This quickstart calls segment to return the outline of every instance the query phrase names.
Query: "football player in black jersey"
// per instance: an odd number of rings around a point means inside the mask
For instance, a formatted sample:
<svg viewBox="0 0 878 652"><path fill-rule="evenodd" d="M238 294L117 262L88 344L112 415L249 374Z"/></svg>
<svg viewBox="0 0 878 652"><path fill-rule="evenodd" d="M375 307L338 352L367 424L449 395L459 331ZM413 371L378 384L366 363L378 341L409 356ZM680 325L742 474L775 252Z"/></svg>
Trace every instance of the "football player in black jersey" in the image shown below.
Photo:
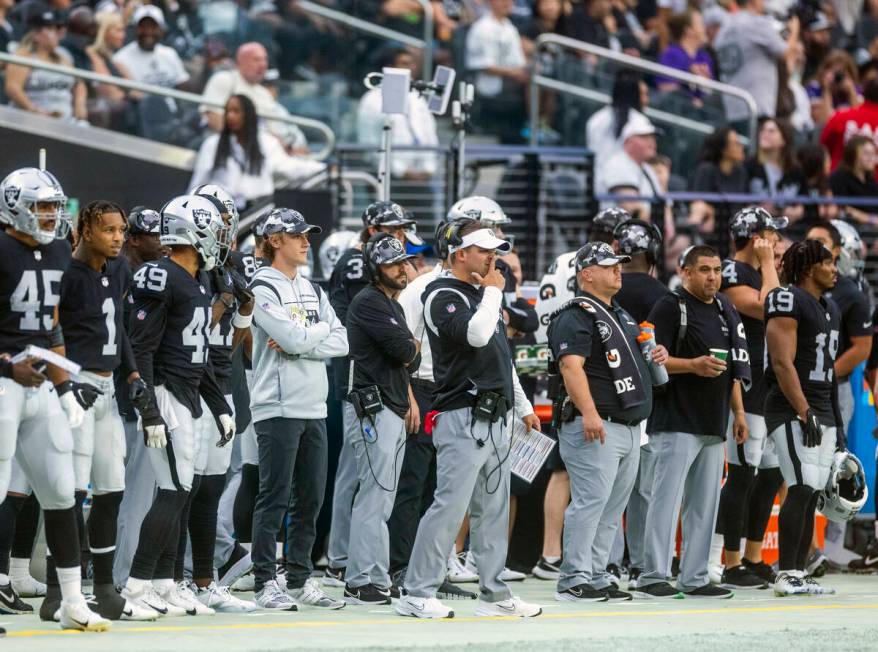
<svg viewBox="0 0 878 652"><path fill-rule="evenodd" d="M173 578L183 512L192 486L197 448L196 420L202 414L201 397L214 416L221 434L215 445L228 445L234 434L232 411L214 377L209 360L210 296L199 274L200 270L211 271L217 264L227 228L216 206L204 196L184 195L167 203L161 213L161 243L170 248L170 257L144 265L134 274L131 292L134 299L129 327L129 333L139 371L150 389L148 408L139 410L150 461L158 487L153 504L143 521L130 575L122 592L123 597L165 615L209 614L215 611L200 602L185 583L175 584Z"/></svg>
<svg viewBox="0 0 878 652"><path fill-rule="evenodd" d="M840 340L838 354L835 364L835 372L837 380L839 409L844 427L850 422L854 409L853 391L850 376L854 369L868 358L872 347L872 324L870 300L857 284L862 270L850 263L852 256L862 257L862 244L855 229L842 220L818 221L811 225L805 238L818 240L832 251L838 268L837 284L827 294L838 306L841 316ZM826 526L825 547L823 552L818 547L816 532L812 544L813 551L808 558L806 568L811 575L822 576L828 564L844 567L857 558L856 554L844 547L845 525L829 521ZM842 228L848 235L848 246L857 250L849 253L843 249Z"/></svg>
<svg viewBox="0 0 878 652"><path fill-rule="evenodd" d="M336 396L342 401L344 434L335 478L332 509L332 517L327 554L329 562L323 580L324 585L343 587L350 530L351 511L357 484L357 470L353 449L347 443L358 431L358 423L351 404L346 398L349 391L349 373L350 357L332 359L332 374ZM329 281L329 296L330 302L339 320L346 326L348 308L354 297L370 283L364 264L363 247L371 236L377 233L389 233L403 243L406 239L406 231L414 224L400 205L392 201L376 201L369 205L362 214L363 228L360 234L360 243L347 249L338 260Z"/></svg>
<svg viewBox="0 0 878 652"><path fill-rule="evenodd" d="M97 397L94 388L71 381L67 371L50 363L45 373L50 381L28 388L7 377L0 380L0 496L5 497L10 478L11 462L14 456L44 510L46 537L49 553L54 560L62 600L58 610L62 628L101 631L109 628L109 621L91 611L81 592L80 546L74 503L73 429L82 425L86 410ZM65 356L63 336L58 320L58 305L61 280L70 262L70 248L65 239L70 224L65 209L67 199L57 179L50 173L33 168L23 168L12 173L0 183L0 208L9 223L0 235L0 351L16 356L32 344Z"/></svg>
<svg viewBox="0 0 878 652"><path fill-rule="evenodd" d="M786 284L771 291L765 301L767 362L765 372L767 391L765 406L765 421L774 443L788 492L779 514L779 570L773 590L777 596L834 593L833 589L823 587L804 573L814 525L814 515L819 493L826 485L835 449L844 447L843 425L839 418L834 367L839 345L840 312L834 302L823 295L836 284L837 273L832 254L820 241L807 240L792 245L783 256L781 282Z"/></svg>
<svg viewBox="0 0 878 652"><path fill-rule="evenodd" d="M124 489L125 434L114 396L113 371L119 366L126 381L128 397L135 406L146 408L147 388L138 371L123 322L123 298L128 289L129 273L126 259L119 256L124 241L127 222L122 208L109 201L93 201L80 210L77 226L76 246L71 263L62 280L60 292L59 315L64 334L68 357L83 368L74 380L98 388L101 394L79 428L73 428L75 485L79 510L90 485L93 494L88 523L88 539L92 557L96 611L109 620L145 620L158 618L158 612L126 601L116 592L112 574L116 537L118 512ZM44 605L52 604L51 591ZM46 613L54 614L55 608L49 608Z"/></svg>
<svg viewBox="0 0 878 652"><path fill-rule="evenodd" d="M722 490L710 566L711 580L731 589L758 589L774 581L774 570L762 561L761 553L764 533L770 517L775 496L783 481L773 447L769 442L764 416L765 386L763 375L764 343L764 302L768 293L780 285L774 262L774 247L780 239L779 232L789 224L786 217L774 217L761 207L748 207L740 210L732 217L730 228L736 250L734 258L723 261L721 290L730 298L741 316L746 335L751 364L752 386L742 397L750 436L741 444L730 436L726 438L727 478ZM725 571L721 570L720 556L723 546L725 550ZM740 551L741 535L746 535L744 555Z"/></svg>

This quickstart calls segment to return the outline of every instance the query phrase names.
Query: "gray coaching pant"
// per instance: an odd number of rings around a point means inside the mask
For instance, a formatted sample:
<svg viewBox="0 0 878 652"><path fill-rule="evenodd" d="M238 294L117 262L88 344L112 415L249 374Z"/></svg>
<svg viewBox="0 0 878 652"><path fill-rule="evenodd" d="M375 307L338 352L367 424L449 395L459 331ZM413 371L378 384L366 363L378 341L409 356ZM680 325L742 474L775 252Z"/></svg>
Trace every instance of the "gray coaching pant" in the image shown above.
<svg viewBox="0 0 878 652"><path fill-rule="evenodd" d="M389 565L389 535L387 524L393 509L398 481L402 466L403 451L406 434L404 420L386 407L370 419L364 418L362 428L358 420L355 430L347 433L346 445L352 447L355 456L358 485L350 517L350 538L345 580L350 587L356 588L371 584L381 588L390 588ZM370 435L363 432L368 429L375 438L369 442Z"/></svg>
<svg viewBox="0 0 878 652"><path fill-rule="evenodd" d="M717 515L724 459L724 441L721 437L675 432L662 432L651 435L650 442L655 458L655 464L652 497L647 514L644 543L645 554L644 571L638 581L638 587L665 581L671 574L671 561L674 551L678 519L682 507L683 548L681 552L681 567L676 587L683 591L690 591L708 584L708 562L711 542Z"/></svg>
<svg viewBox="0 0 878 652"><path fill-rule="evenodd" d="M113 568L114 582L118 585L124 584L129 575L132 561L137 548L142 521L153 503L156 483L154 473L148 457L143 434L136 421L124 421L124 427L128 454L125 470L125 490L118 514L116 549Z"/></svg>
<svg viewBox="0 0 878 652"><path fill-rule="evenodd" d="M655 467L655 456L650 442L640 447L640 463L633 490L630 495L627 508L627 536L630 566L642 570L645 564L645 554L644 545L646 530L646 522L649 506L651 502Z"/></svg>
<svg viewBox="0 0 878 652"><path fill-rule="evenodd" d="M562 425L559 435L560 453L570 477L571 502L565 510L562 559L557 591L563 591L581 584L589 584L598 590L611 584L606 568L622 514L630 496L637 474L640 458L640 426L629 426L603 421L607 439L603 445L599 441L585 442L581 418Z"/></svg>
<svg viewBox="0 0 878 652"><path fill-rule="evenodd" d="M342 401L343 415L343 437L334 484L330 530L327 551L328 563L331 568L346 568L348 561L348 549L351 527L351 511L358 484L357 477L357 465L353 448L349 443L359 432L359 425L352 404L347 401Z"/></svg>
<svg viewBox="0 0 878 652"><path fill-rule="evenodd" d="M471 429L471 408L463 408L439 414L433 432L433 443L437 450L437 486L432 504L421 520L406 575L405 588L412 596L433 598L446 576L446 561L467 510L470 514L470 548L479 571L480 591L482 600L493 602L509 599L512 595L506 584L499 579L505 565L508 545L508 527L510 464L507 458L511 441L511 412L507 414L506 425L493 424L490 437L487 423L479 422ZM478 446L476 439L486 440L484 446Z"/></svg>

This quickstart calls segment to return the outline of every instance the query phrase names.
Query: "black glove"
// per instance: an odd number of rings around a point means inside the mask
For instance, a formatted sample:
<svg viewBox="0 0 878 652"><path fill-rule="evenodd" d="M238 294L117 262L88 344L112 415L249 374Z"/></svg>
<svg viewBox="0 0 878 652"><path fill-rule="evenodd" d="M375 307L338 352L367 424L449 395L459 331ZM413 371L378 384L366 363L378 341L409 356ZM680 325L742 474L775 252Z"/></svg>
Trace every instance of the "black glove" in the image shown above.
<svg viewBox="0 0 878 652"><path fill-rule="evenodd" d="M229 294L233 292L233 284L228 270L222 267L217 267L210 271L214 291L218 294Z"/></svg>
<svg viewBox="0 0 878 652"><path fill-rule="evenodd" d="M233 287L232 291L239 304L245 304L249 302L253 299L253 292L249 289L247 279L235 269L228 270L230 273Z"/></svg>
<svg viewBox="0 0 878 652"><path fill-rule="evenodd" d="M836 432L836 452L843 452L847 450L847 441L846 434L842 427L837 427Z"/></svg>
<svg viewBox="0 0 878 652"><path fill-rule="evenodd" d="M818 447L821 443L823 434L822 428L817 417L811 409L807 409L805 421L802 425L803 437L803 443L806 448Z"/></svg>
<svg viewBox="0 0 878 652"><path fill-rule="evenodd" d="M94 404L99 396L103 395L103 391L87 383L80 383L67 380L55 387L59 397L61 397L69 391L72 391L76 400L84 410L90 409Z"/></svg>
<svg viewBox="0 0 878 652"><path fill-rule="evenodd" d="M146 411L150 404L151 395L149 387L145 381L141 378L137 378L129 384L129 399L136 409L141 413Z"/></svg>

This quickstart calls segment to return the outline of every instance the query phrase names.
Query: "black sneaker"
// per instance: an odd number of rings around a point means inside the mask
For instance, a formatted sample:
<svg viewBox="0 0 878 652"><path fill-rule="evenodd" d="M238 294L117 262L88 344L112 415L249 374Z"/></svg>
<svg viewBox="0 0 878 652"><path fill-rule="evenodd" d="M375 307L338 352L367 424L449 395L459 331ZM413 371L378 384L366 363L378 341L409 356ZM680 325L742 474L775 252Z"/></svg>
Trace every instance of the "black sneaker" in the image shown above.
<svg viewBox="0 0 878 652"><path fill-rule="evenodd" d="M607 602L616 602L631 601L633 598L632 594L621 590L614 586L610 586L602 590L607 597Z"/></svg>
<svg viewBox="0 0 878 652"><path fill-rule="evenodd" d="M772 567L762 561L756 562L752 562L743 557L742 561L743 565L752 573L763 579L770 584L774 584L777 575Z"/></svg>
<svg viewBox="0 0 878 652"><path fill-rule="evenodd" d="M532 572L533 576L542 580L546 580L557 581L559 577L561 561L560 559L556 562L548 562L545 557L541 556L537 564L533 567Z"/></svg>
<svg viewBox="0 0 878 652"><path fill-rule="evenodd" d="M657 582L644 586L639 586L633 590L634 596L642 598L677 599L681 599L685 596L668 582Z"/></svg>
<svg viewBox="0 0 878 652"><path fill-rule="evenodd" d="M596 589L588 584L581 584L562 591L556 592L555 597L557 601L584 602L606 602L608 598L606 591Z"/></svg>
<svg viewBox="0 0 878 652"><path fill-rule="evenodd" d="M349 604L358 605L371 605L382 604L387 605L391 604L391 594L389 589L380 588L372 584L368 584L363 586L354 588L346 584L344 592L344 601Z"/></svg>
<svg viewBox="0 0 878 652"><path fill-rule="evenodd" d="M878 571L878 540L873 539L867 547L863 557L849 562L849 569L856 572L863 573L874 572Z"/></svg>
<svg viewBox="0 0 878 652"><path fill-rule="evenodd" d="M437 591L436 597L440 600L473 600L477 599L476 593L465 590L447 580L447 577Z"/></svg>
<svg viewBox="0 0 878 652"><path fill-rule="evenodd" d="M636 582L642 572L640 568L634 567L629 568L629 582Z"/></svg>
<svg viewBox="0 0 878 652"><path fill-rule="evenodd" d="M728 589L708 583L708 584L693 590L684 592L685 598L697 598L720 599L728 599L734 597L734 592Z"/></svg>
<svg viewBox="0 0 878 652"><path fill-rule="evenodd" d="M400 599L401 586L392 584L388 589L391 599Z"/></svg>
<svg viewBox="0 0 878 652"><path fill-rule="evenodd" d="M618 586L622 578L622 569L618 565L611 563L606 567L606 571L613 577L615 578L615 584Z"/></svg>
<svg viewBox="0 0 878 652"><path fill-rule="evenodd" d="M219 586L231 586L241 577L249 572L252 568L252 562L250 558L250 553L242 546L236 542L228 561L223 565L217 569L218 583Z"/></svg>
<svg viewBox="0 0 878 652"><path fill-rule="evenodd" d="M40 606L39 615L41 620L48 622L55 622L55 614L60 610L62 598L59 585L47 585L47 593Z"/></svg>
<svg viewBox="0 0 878 652"><path fill-rule="evenodd" d="M726 568L723 573L720 586L729 589L768 589L768 582L748 569L744 564L731 568Z"/></svg>
<svg viewBox="0 0 878 652"><path fill-rule="evenodd" d="M24 602L14 590L9 581L6 584L0 585L0 614L9 615L13 615L32 614L34 610L30 604Z"/></svg>
<svg viewBox="0 0 878 652"><path fill-rule="evenodd" d="M345 567L337 568L327 566L324 571L324 575L322 578L322 582L324 586L342 587L345 586Z"/></svg>

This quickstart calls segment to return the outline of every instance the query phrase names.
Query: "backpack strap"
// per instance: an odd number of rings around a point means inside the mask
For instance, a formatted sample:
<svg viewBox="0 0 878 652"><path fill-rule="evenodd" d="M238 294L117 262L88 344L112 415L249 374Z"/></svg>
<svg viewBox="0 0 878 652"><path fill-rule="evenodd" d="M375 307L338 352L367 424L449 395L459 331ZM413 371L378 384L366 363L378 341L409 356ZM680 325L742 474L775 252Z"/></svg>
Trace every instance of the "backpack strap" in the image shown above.
<svg viewBox="0 0 878 652"><path fill-rule="evenodd" d="M683 294L677 290L673 291L673 293L677 298L680 315L680 319L675 346L675 353L679 354L681 348L687 334L688 320L688 311Z"/></svg>
<svg viewBox="0 0 878 652"><path fill-rule="evenodd" d="M251 282L249 286L251 290L257 287L263 287L269 289L277 298L280 305L283 307L284 303L283 299L277 289L271 284L264 280L260 279L256 279Z"/></svg>

